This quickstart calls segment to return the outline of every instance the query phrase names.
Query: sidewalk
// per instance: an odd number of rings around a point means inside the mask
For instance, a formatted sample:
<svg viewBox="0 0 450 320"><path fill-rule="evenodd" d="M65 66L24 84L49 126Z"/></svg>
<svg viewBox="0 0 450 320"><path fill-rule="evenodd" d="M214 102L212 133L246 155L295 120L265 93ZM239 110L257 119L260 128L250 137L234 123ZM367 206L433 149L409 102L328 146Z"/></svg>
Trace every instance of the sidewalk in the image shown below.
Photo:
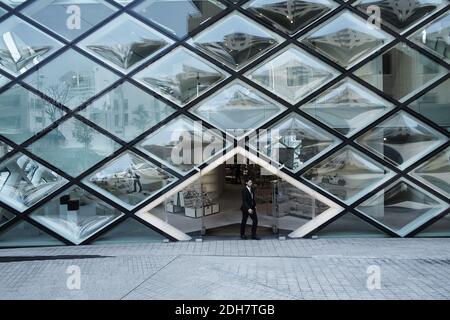
<svg viewBox="0 0 450 320"><path fill-rule="evenodd" d="M450 239L392 239L320 239L243 241L239 240L118 245L16 249L0 249L0 299L251 299L450 299ZM69 266L79 267L81 284L80 290L69 290L66 283L70 276L67 272ZM367 284L369 266L379 266L381 289L368 290Z"/></svg>

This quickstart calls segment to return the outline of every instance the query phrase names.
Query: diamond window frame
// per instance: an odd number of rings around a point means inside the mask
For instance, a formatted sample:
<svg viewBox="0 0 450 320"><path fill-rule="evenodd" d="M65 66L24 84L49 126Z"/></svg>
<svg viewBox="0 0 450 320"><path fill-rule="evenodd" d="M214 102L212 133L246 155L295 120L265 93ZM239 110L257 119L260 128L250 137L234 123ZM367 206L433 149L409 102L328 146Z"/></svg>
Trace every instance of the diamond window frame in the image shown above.
<svg viewBox="0 0 450 320"><path fill-rule="evenodd" d="M283 37L285 41L265 54L257 58L239 71L224 67L221 63L185 43L187 39L175 39L161 28L138 16L131 9L141 1L137 0L124 6L114 1L108 1L119 9L115 14L88 31L78 38L70 42L20 13L29 3L27 2L12 8L0 2L0 7L6 11L0 18L0 23L12 15L16 15L41 30L60 41L68 47L92 34L115 17L126 13L173 39L174 43L171 48L181 45L198 54L216 66L231 73L231 77L216 86L207 96L212 92L219 90L232 80L238 78L252 85L243 75L248 70L264 61L269 54L274 54L289 44L293 43L343 73L307 97L312 99L343 79L348 77L395 105L392 110L361 130L350 139L334 131L319 121L298 109L302 105L303 100L294 106L289 105L282 99L262 88L255 88L287 107L284 113L268 122L265 126L270 126L280 118L291 112L296 112L320 127L338 136L343 142L294 174L282 168L282 171L345 209L341 212L304 233L302 237L310 237L347 212L354 214L392 237L398 237L399 235L360 214L355 208L361 203L389 185L396 179L404 177L436 197L449 203L448 199L438 192L408 174L409 168L401 171L390 163L371 154L367 155L395 172L395 176L382 184L349 206L331 196L300 177L307 170L341 148L349 145L361 151L365 150L352 141L400 110L408 112L429 126L445 135L449 139L450 133L435 123L412 110L408 108L408 104L450 78L450 73L417 92L406 101L402 102L396 101L352 74L352 72L398 43L403 42L450 71L450 65L425 49L415 44L407 38L421 28L432 22L450 8L450 4L428 16L404 32L400 35L383 25L380 27L395 38L392 42L360 61L351 68L347 70L325 59L309 48L296 42L300 37L344 9L348 9L354 14L367 19L368 15L360 11L351 4L355 1L334 0L340 6L330 13L311 24L290 38L271 25L263 24L266 29ZM59 192L74 185L81 186L82 179L100 168L125 150L129 150L151 161L156 162L135 148L134 144L139 142L139 137L128 143L121 142L113 135L76 114L79 109L86 106L82 105L76 110L61 106L68 113L54 124L56 125L71 117L87 123L98 131L118 142L122 146L116 153L104 159L76 178L67 175L48 163L37 157L25 149L28 145L42 137L49 130L44 130L22 145L18 145L5 138L0 139L15 148L2 158L2 161L13 156L19 151L58 173L69 181ZM87 187L82 187L110 205L124 212L123 216L82 242L81 245L89 244L127 219L135 219L172 241L187 240L176 230L162 231L158 221L140 218L138 214L152 201L150 200L131 211L125 210L106 197ZM236 10L257 24L262 22L244 10L244 1L219 0L228 6L222 14L212 18L198 28L197 33L202 32L219 20ZM0 202L0 207L5 208L17 216L0 227L0 238L3 232L18 222L25 220L57 239L68 245L75 245L46 227L32 222L27 216L30 210L19 213ZM39 91L23 83L23 74L13 79L5 72L0 69L0 76L11 82L0 85L0 93L16 84L21 84L29 90L42 95ZM176 113L144 133L141 137L157 129L195 105L195 101L186 105L184 110L170 101L159 96L163 100L175 108ZM403 237L412 237L449 213L450 209L446 209L437 216ZM438 154L450 145L450 140L411 166L416 167ZM90 99L93 101L125 80L121 79ZM156 94L131 78L135 70L126 79L152 95ZM44 61L39 66L43 66L67 50L63 48ZM98 59L93 59L97 64L115 72L109 65ZM190 179L190 175L183 177L175 172L171 173L179 179L177 183ZM90 55L81 50L76 51L92 60ZM28 76L36 70L35 66L24 74ZM48 198L36 203L36 208L44 204ZM200 120L193 115L186 114L195 120ZM155 196L165 196L163 193Z"/></svg>

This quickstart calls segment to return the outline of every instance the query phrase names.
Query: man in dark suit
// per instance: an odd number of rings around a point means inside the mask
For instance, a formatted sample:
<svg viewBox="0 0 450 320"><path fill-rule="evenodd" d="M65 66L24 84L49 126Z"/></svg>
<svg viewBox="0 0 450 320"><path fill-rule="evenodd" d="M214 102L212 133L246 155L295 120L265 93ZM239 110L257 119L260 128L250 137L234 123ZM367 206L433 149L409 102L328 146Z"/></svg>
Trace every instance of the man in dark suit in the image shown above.
<svg viewBox="0 0 450 320"><path fill-rule="evenodd" d="M252 187L252 180L247 178L246 184L242 191L242 203L241 207L242 215L242 219L240 233L242 239L247 239L245 232L246 223L249 216L251 217L252 221L252 239L259 240L259 239L256 235L257 226L258 222L256 210L255 193Z"/></svg>

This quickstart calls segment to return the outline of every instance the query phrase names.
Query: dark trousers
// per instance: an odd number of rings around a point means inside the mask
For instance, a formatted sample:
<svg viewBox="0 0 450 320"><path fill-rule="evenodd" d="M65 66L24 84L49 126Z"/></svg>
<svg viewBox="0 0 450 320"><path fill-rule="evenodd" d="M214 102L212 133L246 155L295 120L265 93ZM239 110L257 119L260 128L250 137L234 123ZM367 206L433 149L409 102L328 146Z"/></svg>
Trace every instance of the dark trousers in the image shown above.
<svg viewBox="0 0 450 320"><path fill-rule="evenodd" d="M242 217L241 228L240 232L241 236L245 235L245 230L247 221L249 216L252 220L252 227L251 231L252 233L252 237L255 237L256 235L257 226L258 222L257 214L255 209L253 209L253 214L249 214L249 213L243 210L242 211L243 216Z"/></svg>
<svg viewBox="0 0 450 320"><path fill-rule="evenodd" d="M138 186L139 188L139 192L142 192L142 185L139 179L135 179L133 184L134 188L134 191L132 192L138 192L137 189Z"/></svg>

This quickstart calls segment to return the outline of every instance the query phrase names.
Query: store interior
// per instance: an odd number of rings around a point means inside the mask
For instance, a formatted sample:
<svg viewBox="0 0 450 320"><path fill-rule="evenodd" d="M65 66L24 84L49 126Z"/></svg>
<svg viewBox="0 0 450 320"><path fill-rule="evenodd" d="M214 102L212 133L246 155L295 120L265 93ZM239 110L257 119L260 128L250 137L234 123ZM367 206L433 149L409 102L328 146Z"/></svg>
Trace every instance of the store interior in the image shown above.
<svg viewBox="0 0 450 320"><path fill-rule="evenodd" d="M310 196L299 189L259 166L250 162L238 164L227 162L204 174L198 179L153 209L151 213L192 237L213 238L239 238L242 215L240 208L242 201L241 193L247 178L252 179L257 204L258 226L257 235L264 238L275 238L286 235L304 224L326 210L328 206ZM252 220L248 218L246 234L250 236L250 231Z"/></svg>

